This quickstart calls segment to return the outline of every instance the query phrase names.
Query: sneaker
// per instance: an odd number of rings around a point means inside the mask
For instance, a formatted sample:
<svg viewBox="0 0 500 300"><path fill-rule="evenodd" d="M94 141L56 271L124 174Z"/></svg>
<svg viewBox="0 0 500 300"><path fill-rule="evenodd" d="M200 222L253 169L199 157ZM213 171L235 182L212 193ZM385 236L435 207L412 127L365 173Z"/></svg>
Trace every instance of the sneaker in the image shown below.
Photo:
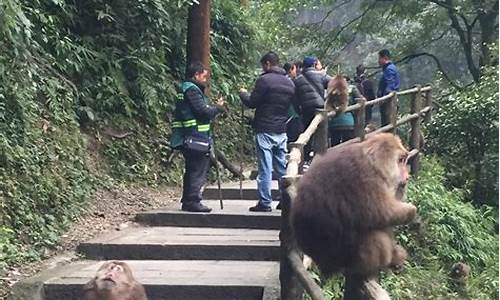
<svg viewBox="0 0 500 300"><path fill-rule="evenodd" d="M212 209L198 202L193 202L191 203L186 203L182 204L182 209L183 211L194 212L200 212L207 213L212 211Z"/></svg>
<svg viewBox="0 0 500 300"><path fill-rule="evenodd" d="M256 204L258 205L249 208L249 211L254 212L270 212L272 211L271 207L266 207L259 204Z"/></svg>

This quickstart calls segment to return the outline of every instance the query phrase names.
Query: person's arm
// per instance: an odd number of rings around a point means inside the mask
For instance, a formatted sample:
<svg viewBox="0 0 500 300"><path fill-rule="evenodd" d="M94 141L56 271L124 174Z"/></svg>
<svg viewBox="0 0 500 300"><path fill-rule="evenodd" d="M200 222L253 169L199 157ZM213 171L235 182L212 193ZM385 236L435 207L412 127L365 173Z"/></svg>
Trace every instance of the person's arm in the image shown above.
<svg viewBox="0 0 500 300"><path fill-rule="evenodd" d="M242 101L247 107L252 108L257 108L263 100L264 98L265 93L267 92L267 88L264 81L262 77L260 77L256 82L255 87L251 94L245 91L241 91L240 93L240 97Z"/></svg>
<svg viewBox="0 0 500 300"><path fill-rule="evenodd" d="M224 108L219 106L207 104L200 91L195 88L189 88L185 93L186 97L185 97L196 119L213 120L216 116L224 111Z"/></svg>

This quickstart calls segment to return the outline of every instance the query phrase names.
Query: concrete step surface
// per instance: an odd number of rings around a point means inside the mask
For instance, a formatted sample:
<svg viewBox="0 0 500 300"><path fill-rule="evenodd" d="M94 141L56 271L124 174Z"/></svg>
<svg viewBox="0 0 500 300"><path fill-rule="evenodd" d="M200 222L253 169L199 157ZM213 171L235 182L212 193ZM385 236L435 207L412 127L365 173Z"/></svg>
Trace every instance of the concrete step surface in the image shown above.
<svg viewBox="0 0 500 300"><path fill-rule="evenodd" d="M235 182L223 183L221 186L222 199L230 200L234 199L241 200L255 200L259 198L257 190L257 183L255 179L250 181L243 181L242 188L242 198L240 198L240 193L239 182ZM202 195L203 199L210 200L219 200L219 190L217 184L211 185L205 187ZM272 182L272 194L273 200L277 200L280 197L278 187L278 183L275 179Z"/></svg>
<svg viewBox="0 0 500 300"><path fill-rule="evenodd" d="M220 202L217 200L207 200L202 203L214 209L209 213L193 213L180 210L180 203L174 203L172 206L161 209L138 213L135 220L140 223L152 226L168 226L191 227L235 228L264 229L280 229L280 217L281 213L278 209L271 212L249 212L249 207L253 206L258 202L254 201L234 200L223 201L224 209L220 209Z"/></svg>
<svg viewBox="0 0 500 300"><path fill-rule="evenodd" d="M138 227L110 233L78 245L78 251L89 259L113 259L152 260L253 260L269 261L279 259L279 231L274 230L218 228L180 227Z"/></svg>
<svg viewBox="0 0 500 300"><path fill-rule="evenodd" d="M278 299L279 287L278 279L279 262L245 261L160 261L149 261L125 261L130 265L137 280L144 285L149 300L233 300L237 299L246 300L264 300ZM43 283L43 292L45 299L56 300L78 300L82 286L94 276L97 269L104 262L92 261L81 261L68 266L47 272L31 280Z"/></svg>

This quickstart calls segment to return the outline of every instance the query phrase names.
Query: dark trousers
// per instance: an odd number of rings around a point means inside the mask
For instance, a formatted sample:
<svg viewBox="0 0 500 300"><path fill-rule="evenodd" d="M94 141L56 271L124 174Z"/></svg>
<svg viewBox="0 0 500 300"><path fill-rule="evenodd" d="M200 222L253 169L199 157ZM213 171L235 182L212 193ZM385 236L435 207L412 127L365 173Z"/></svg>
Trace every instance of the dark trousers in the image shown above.
<svg viewBox="0 0 500 300"><path fill-rule="evenodd" d="M295 142L298 138L300 134L304 131L304 128L302 120L300 118L296 117L297 118L292 118L287 124L287 139L289 143L291 142Z"/></svg>
<svg viewBox="0 0 500 300"><path fill-rule="evenodd" d="M209 169L210 165L210 158L209 153L205 153L207 154L191 151L192 150L183 149L182 151L185 161L185 170L183 178L183 192L181 201L182 203L195 202L199 202L202 200L201 193L201 189L206 181L207 173Z"/></svg>
<svg viewBox="0 0 500 300"><path fill-rule="evenodd" d="M354 138L354 129L349 129L345 128L339 129L334 128L330 128L329 131L330 141L330 145L333 146L337 145L343 142L345 142L353 138Z"/></svg>

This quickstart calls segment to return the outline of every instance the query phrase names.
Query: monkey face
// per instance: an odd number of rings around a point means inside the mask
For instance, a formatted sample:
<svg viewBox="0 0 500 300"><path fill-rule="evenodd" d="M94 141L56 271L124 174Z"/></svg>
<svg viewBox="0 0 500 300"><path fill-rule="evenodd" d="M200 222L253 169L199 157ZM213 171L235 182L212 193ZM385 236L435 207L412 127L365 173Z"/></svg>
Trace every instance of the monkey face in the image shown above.
<svg viewBox="0 0 500 300"><path fill-rule="evenodd" d="M96 283L99 290L111 290L117 286L125 282L129 282L131 276L128 271L122 263L118 262L108 262L101 266L97 272L96 277Z"/></svg>
<svg viewBox="0 0 500 300"><path fill-rule="evenodd" d="M367 140L366 154L370 159L372 166L384 175L387 184L395 189L399 199L401 199L404 194L409 178L409 174L407 166L409 154L407 150L402 144L399 138L391 134L379 134Z"/></svg>

